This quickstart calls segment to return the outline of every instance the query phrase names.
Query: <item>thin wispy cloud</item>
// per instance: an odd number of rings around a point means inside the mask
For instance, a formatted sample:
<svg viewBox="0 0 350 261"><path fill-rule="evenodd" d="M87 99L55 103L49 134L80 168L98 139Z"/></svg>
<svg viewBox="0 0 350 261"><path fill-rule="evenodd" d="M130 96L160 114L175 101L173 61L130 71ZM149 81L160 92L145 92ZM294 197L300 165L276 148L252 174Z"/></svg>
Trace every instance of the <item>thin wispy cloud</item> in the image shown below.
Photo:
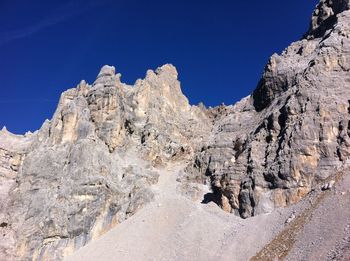
<svg viewBox="0 0 350 261"><path fill-rule="evenodd" d="M21 39L34 34L42 30L65 21L73 17L83 13L89 10L94 7L102 5L110 2L110 0L94 1L93 0L87 1L77 0L73 0L60 8L56 10L50 15L45 17L41 20L34 24L16 30L4 31L0 32L0 46L7 44L15 40Z"/></svg>
<svg viewBox="0 0 350 261"><path fill-rule="evenodd" d="M65 15L61 15L55 17L47 18L39 22L28 27L22 28L18 30L5 32L1 32L0 35L0 45L3 45L18 39L23 38L24 38L33 34L52 25L54 25L65 20L69 18L71 16Z"/></svg>
<svg viewBox="0 0 350 261"><path fill-rule="evenodd" d="M8 99L10 100L0 100L0 104L14 104L31 103L52 103L57 102L57 100L51 99L26 99L18 100L14 100Z"/></svg>

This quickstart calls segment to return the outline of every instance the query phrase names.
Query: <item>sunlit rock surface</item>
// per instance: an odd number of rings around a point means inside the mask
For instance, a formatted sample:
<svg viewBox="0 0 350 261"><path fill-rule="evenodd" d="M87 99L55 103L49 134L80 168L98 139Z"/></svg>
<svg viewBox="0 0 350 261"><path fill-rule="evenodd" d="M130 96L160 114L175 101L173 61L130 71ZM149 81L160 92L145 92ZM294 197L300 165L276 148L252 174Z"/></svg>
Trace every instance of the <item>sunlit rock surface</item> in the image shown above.
<svg viewBox="0 0 350 261"><path fill-rule="evenodd" d="M101 235L135 213L154 198L151 186L157 183L161 168L171 163L182 163L185 168L180 178L180 193L193 198L198 197L198 184L206 184L211 191L207 197L217 203L223 210L246 218L296 203L306 195L320 182L348 163L350 152L350 128L349 124L350 102L350 21L349 0L322 0L314 12L309 30L300 41L291 44L281 55L273 54L254 93L234 105L206 109L203 105L191 106L181 91L177 70L169 63L153 71L148 70L144 79L137 80L133 87L122 83L120 75L113 66L104 66L92 85L82 81L78 86L63 93L52 119L45 122L39 131L21 136L11 134L5 128L0 131L0 229L2 236L0 243L0 260L60 260L85 244Z"/></svg>

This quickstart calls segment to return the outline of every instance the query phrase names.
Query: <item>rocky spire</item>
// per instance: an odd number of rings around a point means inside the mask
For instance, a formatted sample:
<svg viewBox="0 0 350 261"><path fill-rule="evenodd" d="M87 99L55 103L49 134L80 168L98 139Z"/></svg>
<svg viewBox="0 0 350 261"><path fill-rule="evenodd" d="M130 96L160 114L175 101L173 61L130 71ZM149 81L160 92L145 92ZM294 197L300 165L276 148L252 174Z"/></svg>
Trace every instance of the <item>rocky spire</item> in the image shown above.
<svg viewBox="0 0 350 261"><path fill-rule="evenodd" d="M6 245L0 244L0 260L30 260L38 258L60 260L68 253L82 246L132 215L145 204L155 198L151 186L156 183L165 166L181 166L182 176L177 179L185 195L195 196L203 194L198 183L203 183L211 188L215 202L226 211L246 218L296 203L317 187L318 182L329 178L350 161L350 103L350 28L349 0L322 0L314 13L308 37L291 44L281 55L275 54L269 60L262 78L252 96L243 99L232 107L223 105L213 108L190 106L186 97L182 94L177 71L174 66L167 64L155 70L150 70L144 79L137 81L133 87L120 83L120 77L113 66L103 66L92 87L82 81L78 86L63 93L57 109L51 121L47 121L39 131L25 137L14 137L8 140L0 139L0 143L6 143L6 147L0 144L0 190L4 192L4 185L11 181L11 190L6 190L6 203L0 211L10 226L6 227ZM8 162L11 156L14 164Z"/></svg>
<svg viewBox="0 0 350 261"><path fill-rule="evenodd" d="M309 30L304 36L302 40L292 43L289 47L285 49L281 55L273 54L264 70L263 75L252 95L254 105L257 111L261 111L270 105L274 100L293 86L297 86L297 81L301 78L301 74L313 63L316 56L321 54L316 53L321 49L325 50L326 46L319 44L319 38L331 36L334 41L329 43L337 48L342 45L337 43L342 38L337 36L337 32L331 33L338 25L338 30L343 30L342 34L347 34L347 28L349 24L348 20L350 15L345 11L349 10L349 0L322 0L316 7L313 13ZM338 19L342 15L346 16L346 18Z"/></svg>
<svg viewBox="0 0 350 261"><path fill-rule="evenodd" d="M198 172L205 177L210 176L206 181L211 183L217 202L224 210L238 214L245 218L269 211L275 208L297 202L316 186L318 181L328 178L350 160L349 110L350 82L349 74L350 66L350 20L349 1L341 0L321 0L313 15L311 27L307 37L290 45L280 55L274 54L266 65L263 76L250 99L240 101L237 105L216 111L212 137L197 155L193 164L189 165L187 179L198 176Z"/></svg>
<svg viewBox="0 0 350 261"><path fill-rule="evenodd" d="M350 6L350 0L321 0L319 4L316 7L312 15L310 26L309 30L306 35L307 38L316 37L320 37L325 34L325 32L333 27L337 21L337 15L347 10L349 10Z"/></svg>
<svg viewBox="0 0 350 261"><path fill-rule="evenodd" d="M93 85L94 86L101 86L106 87L115 86L116 84L120 84L120 82L121 74L116 74L116 70L114 66L104 65L101 69Z"/></svg>

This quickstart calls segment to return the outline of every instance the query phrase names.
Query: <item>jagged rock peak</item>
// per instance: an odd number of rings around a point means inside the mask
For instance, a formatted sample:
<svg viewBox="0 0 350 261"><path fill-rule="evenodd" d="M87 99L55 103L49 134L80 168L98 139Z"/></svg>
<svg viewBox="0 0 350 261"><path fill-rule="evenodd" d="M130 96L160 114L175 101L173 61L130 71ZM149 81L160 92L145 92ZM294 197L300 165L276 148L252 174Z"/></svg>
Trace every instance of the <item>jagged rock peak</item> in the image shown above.
<svg viewBox="0 0 350 261"><path fill-rule="evenodd" d="M120 82L121 75L120 73L116 74L116 70L114 66L104 65L101 69L93 85L93 86L108 87L114 86L121 83Z"/></svg>
<svg viewBox="0 0 350 261"><path fill-rule="evenodd" d="M316 7L312 15L310 26L309 30L306 36L307 38L318 37L322 36L326 31L333 27L337 20L337 15L345 11L350 9L350 0L321 0L319 4Z"/></svg>
<svg viewBox="0 0 350 261"><path fill-rule="evenodd" d="M136 81L134 89L120 82L120 74L116 74L114 66L103 66L92 87L83 81L78 86L63 93L53 118L45 122L40 130L28 136L7 135L5 128L0 133L0 221L4 220L10 225L4 228L6 235L0 245L0 260L58 260L89 242L137 212L141 207L155 198L153 187L166 166L188 163L177 180L185 195L201 197L202 184L210 187L214 201L226 211L246 218L264 213L296 203L334 173L350 164L350 74L350 12L341 11L349 9L349 1L336 1L322 0L312 18L322 17L314 22L308 37L292 44L280 55L275 54L270 60L256 91L233 106L222 105L212 109L207 109L189 105L187 98L182 94L176 68L170 63L148 72L145 79Z"/></svg>
<svg viewBox="0 0 350 261"><path fill-rule="evenodd" d="M270 59L264 70L263 76L253 94L253 102L257 111L262 111L272 104L280 96L292 91L291 88L298 89L298 82L302 80L305 70L318 71L334 69L337 65L346 70L347 65L347 61L328 50L329 47L336 49L340 52L347 53L347 45L349 34L349 22L350 17L349 8L349 0L322 0L316 7L312 17L309 31L304 36L301 40L293 43L280 54L274 54ZM329 59L328 57L332 58L324 64L321 59Z"/></svg>
<svg viewBox="0 0 350 261"><path fill-rule="evenodd" d="M116 71L115 67L113 66L108 65L104 65L101 69L97 77L98 78L106 76L114 76Z"/></svg>
<svg viewBox="0 0 350 261"><path fill-rule="evenodd" d="M168 80L172 81L173 80L177 80L178 78L178 74L177 70L175 66L171 64L166 64L164 65L159 67L155 70L147 70L146 77L146 79L151 80L157 78L162 78L162 79L167 81Z"/></svg>
<svg viewBox="0 0 350 261"><path fill-rule="evenodd" d="M162 74L166 74L172 76L177 79L178 75L178 73L176 67L171 64L166 64L156 69L156 74L160 75Z"/></svg>
<svg viewBox="0 0 350 261"><path fill-rule="evenodd" d="M314 12L312 32L307 37L290 45L280 55L274 54L265 68L263 76L250 99L241 102L245 110L240 111L223 107L216 112L212 137L188 167L188 180L205 180L210 183L217 202L226 211L238 214L244 218L267 212L274 208L296 203L314 188L318 181L329 178L331 174L350 162L349 117L350 81L349 77L350 65L350 25L349 1L327 1L322 0ZM251 102L255 108L250 109Z"/></svg>

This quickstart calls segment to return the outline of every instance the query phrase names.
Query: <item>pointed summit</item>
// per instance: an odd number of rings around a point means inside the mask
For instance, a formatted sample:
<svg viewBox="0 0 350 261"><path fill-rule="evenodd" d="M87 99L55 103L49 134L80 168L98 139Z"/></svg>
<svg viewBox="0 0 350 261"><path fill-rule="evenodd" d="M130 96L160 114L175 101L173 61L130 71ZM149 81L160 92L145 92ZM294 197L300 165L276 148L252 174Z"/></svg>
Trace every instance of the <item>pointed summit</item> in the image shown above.
<svg viewBox="0 0 350 261"><path fill-rule="evenodd" d="M321 0L319 4L316 7L312 15L310 26L308 33L306 34L306 38L316 38L320 37L325 34L326 31L330 29L336 24L337 20L337 15L345 11L350 9L350 0Z"/></svg>
<svg viewBox="0 0 350 261"><path fill-rule="evenodd" d="M98 78L108 76L114 76L116 71L114 66L104 65L101 69L97 77Z"/></svg>
<svg viewBox="0 0 350 261"><path fill-rule="evenodd" d="M157 68L155 72L156 72L156 74L160 75L165 74L177 79L178 78L178 74L177 70L175 66L171 64L166 64L162 66Z"/></svg>
<svg viewBox="0 0 350 261"><path fill-rule="evenodd" d="M104 65L101 69L98 75L96 80L93 85L94 86L98 85L106 87L110 86L114 86L118 83L120 83L121 74L116 74L116 70L114 66Z"/></svg>

